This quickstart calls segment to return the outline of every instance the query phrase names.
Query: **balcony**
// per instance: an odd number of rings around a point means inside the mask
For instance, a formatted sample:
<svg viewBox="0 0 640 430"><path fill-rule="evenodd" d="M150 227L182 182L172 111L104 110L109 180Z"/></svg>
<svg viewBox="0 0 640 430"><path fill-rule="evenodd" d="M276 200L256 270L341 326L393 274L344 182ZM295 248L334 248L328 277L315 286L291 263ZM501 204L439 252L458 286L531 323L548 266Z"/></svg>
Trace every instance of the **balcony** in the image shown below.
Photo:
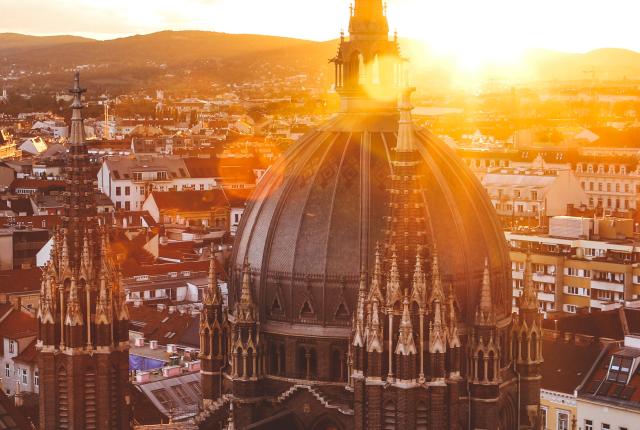
<svg viewBox="0 0 640 430"><path fill-rule="evenodd" d="M542 273L534 273L533 276L533 280L537 282L540 282L550 284L555 284L556 280L555 275L548 274Z"/></svg>
<svg viewBox="0 0 640 430"><path fill-rule="evenodd" d="M524 279L524 273L520 271L515 270L513 271L512 272L512 277L513 279L522 280Z"/></svg>
<svg viewBox="0 0 640 430"><path fill-rule="evenodd" d="M602 280L591 279L591 288L599 290L612 291L622 293L624 292L624 283L613 282Z"/></svg>
<svg viewBox="0 0 640 430"><path fill-rule="evenodd" d="M538 292L538 300L546 302L555 302L555 294L544 292Z"/></svg>
<svg viewBox="0 0 640 430"><path fill-rule="evenodd" d="M591 299L590 302L590 307L595 308L601 309L604 301Z"/></svg>

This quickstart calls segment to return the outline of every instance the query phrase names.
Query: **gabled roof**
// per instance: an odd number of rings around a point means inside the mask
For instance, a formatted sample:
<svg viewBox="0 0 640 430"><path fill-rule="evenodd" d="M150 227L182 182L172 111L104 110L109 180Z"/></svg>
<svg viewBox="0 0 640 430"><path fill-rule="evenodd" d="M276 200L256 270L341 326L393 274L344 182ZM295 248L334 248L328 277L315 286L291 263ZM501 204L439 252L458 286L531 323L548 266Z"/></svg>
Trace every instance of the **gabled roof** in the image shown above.
<svg viewBox="0 0 640 430"><path fill-rule="evenodd" d="M30 342L28 346L17 355L19 356L14 357L14 361L26 364L37 364L38 352L36 348L36 344L37 340L35 339Z"/></svg>

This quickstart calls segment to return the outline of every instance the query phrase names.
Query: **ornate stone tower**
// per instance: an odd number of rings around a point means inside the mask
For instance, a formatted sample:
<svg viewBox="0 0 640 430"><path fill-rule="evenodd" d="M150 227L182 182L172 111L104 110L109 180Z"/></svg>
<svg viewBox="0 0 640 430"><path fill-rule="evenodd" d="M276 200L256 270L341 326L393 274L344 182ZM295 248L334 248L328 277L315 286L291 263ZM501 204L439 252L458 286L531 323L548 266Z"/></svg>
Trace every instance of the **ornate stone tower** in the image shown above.
<svg viewBox="0 0 640 430"><path fill-rule="evenodd" d="M533 279L533 270L531 256L527 251L525 266L524 290L519 303L519 314L514 327L514 333L512 339L512 348L518 374L521 381L521 399L519 415L521 429L538 429L540 425L540 399L541 377L540 368L543 361L542 352L542 336L541 317L537 293Z"/></svg>
<svg viewBox="0 0 640 430"><path fill-rule="evenodd" d="M122 429L129 427L129 415L126 403L126 386L128 378L128 331L129 317L121 282L121 277L110 250L108 230L99 223L94 202L95 193L84 135L81 94L86 91L80 87L79 74L76 72L74 86L70 91L74 96L72 121L69 140L69 160L66 173L65 211L61 228L55 232L51 258L44 269L38 314L39 327L40 429Z"/></svg>
<svg viewBox="0 0 640 430"><path fill-rule="evenodd" d="M217 282L216 262L212 247L208 282L208 286L203 299L203 309L200 320L200 337L201 379L204 407L208 406L213 402L219 399L222 393L222 372L227 356L228 332L226 312L223 308L223 298Z"/></svg>

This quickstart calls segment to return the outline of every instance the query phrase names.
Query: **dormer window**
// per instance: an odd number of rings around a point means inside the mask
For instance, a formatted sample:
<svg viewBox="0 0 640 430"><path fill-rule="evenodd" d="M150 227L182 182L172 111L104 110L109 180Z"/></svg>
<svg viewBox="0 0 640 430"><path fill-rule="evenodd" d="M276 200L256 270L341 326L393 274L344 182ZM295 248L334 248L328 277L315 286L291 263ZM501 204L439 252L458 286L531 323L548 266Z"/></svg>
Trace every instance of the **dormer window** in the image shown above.
<svg viewBox="0 0 640 430"><path fill-rule="evenodd" d="M11 340L10 342L9 340L9 353L13 354L14 352L15 354L15 342Z"/></svg>
<svg viewBox="0 0 640 430"><path fill-rule="evenodd" d="M608 381L621 383L626 384L628 380L633 361L631 358L614 355L612 358L609 368L607 379Z"/></svg>

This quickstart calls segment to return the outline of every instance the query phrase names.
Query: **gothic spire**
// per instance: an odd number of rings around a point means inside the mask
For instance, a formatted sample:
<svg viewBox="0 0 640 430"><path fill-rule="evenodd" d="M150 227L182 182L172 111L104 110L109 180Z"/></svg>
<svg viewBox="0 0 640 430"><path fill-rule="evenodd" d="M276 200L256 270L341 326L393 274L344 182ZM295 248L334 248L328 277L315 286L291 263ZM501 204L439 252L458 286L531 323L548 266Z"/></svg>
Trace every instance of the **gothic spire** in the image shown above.
<svg viewBox="0 0 640 430"><path fill-rule="evenodd" d="M73 276L70 281L69 294L66 313L65 324L69 326L80 326L84 323L79 302L78 288L77 283L75 276Z"/></svg>
<svg viewBox="0 0 640 430"><path fill-rule="evenodd" d="M432 265L431 270L432 284L432 288L430 298L431 303L436 300L443 303L445 299L442 284L440 273L437 248L434 243L432 254Z"/></svg>
<svg viewBox="0 0 640 430"><path fill-rule="evenodd" d="M419 246L416 253L416 263L415 265L412 283L411 300L417 302L422 309L426 305L426 277L423 268L423 259L421 255L421 249Z"/></svg>
<svg viewBox="0 0 640 430"><path fill-rule="evenodd" d="M520 303L520 309L527 310L538 310L538 298L533 279L533 270L531 256L530 252L527 252L526 256L524 278L524 288L522 296Z"/></svg>
<svg viewBox="0 0 640 430"><path fill-rule="evenodd" d="M398 343L396 348L395 353L399 355L406 355L415 354L417 352L413 336L413 330L409 306L409 300L408 293L405 292L403 303L403 309L402 318L400 323Z"/></svg>
<svg viewBox="0 0 640 430"><path fill-rule="evenodd" d="M441 307L440 301L436 300L434 303L434 315L431 327L430 326L429 347L429 352L432 353L437 353L435 352L444 353L445 352L446 338L446 333L444 325L442 320Z"/></svg>
<svg viewBox="0 0 640 430"><path fill-rule="evenodd" d="M402 294L400 280L400 275L398 266L397 257L395 250L394 250L392 255L390 272L389 277L387 282L387 286L386 290L387 296L386 304L388 308L392 308L397 302L402 300Z"/></svg>
<svg viewBox="0 0 640 430"><path fill-rule="evenodd" d="M366 345L367 343L367 352L375 352L382 353L383 349L382 345L383 339L382 327L380 321L380 315L378 299L374 297L371 304L371 309L367 326Z"/></svg>
<svg viewBox="0 0 640 430"><path fill-rule="evenodd" d="M217 276L215 255L213 251L213 246L211 247L210 264L208 278L208 284L205 293L203 303L209 306L222 304L222 299L220 291L218 285Z"/></svg>
<svg viewBox="0 0 640 430"><path fill-rule="evenodd" d="M248 262L245 258L242 275L242 282L239 302L237 303L236 314L237 321L246 322L255 322L254 306L251 288L251 270Z"/></svg>
<svg viewBox="0 0 640 430"><path fill-rule="evenodd" d="M371 281L371 285L369 293L367 300L370 301L375 297L381 304L384 300L382 290L382 265L381 254L380 249L378 244L376 248L374 270L373 275Z"/></svg>
<svg viewBox="0 0 640 430"><path fill-rule="evenodd" d="M358 294L357 309L356 310L354 336L352 344L353 346L362 347L364 346L365 302L366 300L366 288L367 284L366 273L361 273L359 289Z"/></svg>
<svg viewBox="0 0 640 430"><path fill-rule="evenodd" d="M355 0L355 6L350 20L349 31L352 37L361 37L370 35L387 36L389 32L389 28L382 0Z"/></svg>
<svg viewBox="0 0 640 430"><path fill-rule="evenodd" d="M494 317L492 300L490 272L488 258L485 258L485 263L482 282L480 292L480 297L476 315L476 324L481 325L491 325L494 321Z"/></svg>

